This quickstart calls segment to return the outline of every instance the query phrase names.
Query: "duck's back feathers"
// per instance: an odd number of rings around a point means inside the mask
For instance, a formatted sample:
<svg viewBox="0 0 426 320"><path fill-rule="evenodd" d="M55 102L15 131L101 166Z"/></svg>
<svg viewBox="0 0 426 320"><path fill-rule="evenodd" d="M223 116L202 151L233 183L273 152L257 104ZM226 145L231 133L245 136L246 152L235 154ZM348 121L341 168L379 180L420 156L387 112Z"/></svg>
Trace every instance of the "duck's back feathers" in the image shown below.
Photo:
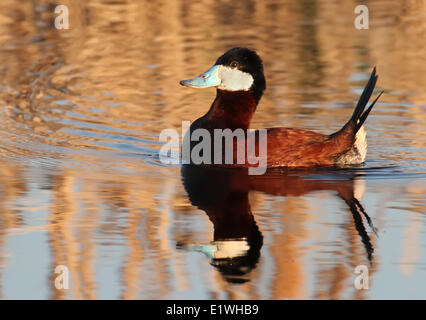
<svg viewBox="0 0 426 320"><path fill-rule="evenodd" d="M268 167L301 167L324 166L355 164L359 164L364 162L367 149L366 134L363 124L374 105L382 93L382 91L365 111L364 111L373 92L378 77L374 68L367 84L363 91L359 100L349 121L337 132L330 135L326 135L307 130L288 128L273 128L267 129L267 161Z"/></svg>

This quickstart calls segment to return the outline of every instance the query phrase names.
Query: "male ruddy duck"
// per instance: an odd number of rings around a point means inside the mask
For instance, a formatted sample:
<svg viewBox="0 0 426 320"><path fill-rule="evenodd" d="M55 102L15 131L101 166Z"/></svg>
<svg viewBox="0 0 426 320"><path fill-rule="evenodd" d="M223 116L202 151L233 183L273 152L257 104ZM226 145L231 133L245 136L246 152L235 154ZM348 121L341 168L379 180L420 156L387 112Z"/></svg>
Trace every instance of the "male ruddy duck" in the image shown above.
<svg viewBox="0 0 426 320"><path fill-rule="evenodd" d="M367 148L366 135L363 125L368 115L382 93L382 91L366 110L367 104L372 94L378 77L374 68L367 84L363 91L350 119L340 130L330 135L323 134L307 130L281 127L267 128L267 157L266 162L268 168L277 167L306 167L360 164L364 162ZM208 112L192 124L190 128L191 132L196 129L205 129L212 133L216 129L243 129L246 133L253 115L266 87L262 61L255 51L245 48L236 47L223 54L209 70L199 76L192 79L179 81L181 85L196 88L217 87L216 97ZM234 140L234 160L236 156L235 151L236 143ZM250 166L247 160L245 166ZM258 140L255 147L258 148Z"/></svg>

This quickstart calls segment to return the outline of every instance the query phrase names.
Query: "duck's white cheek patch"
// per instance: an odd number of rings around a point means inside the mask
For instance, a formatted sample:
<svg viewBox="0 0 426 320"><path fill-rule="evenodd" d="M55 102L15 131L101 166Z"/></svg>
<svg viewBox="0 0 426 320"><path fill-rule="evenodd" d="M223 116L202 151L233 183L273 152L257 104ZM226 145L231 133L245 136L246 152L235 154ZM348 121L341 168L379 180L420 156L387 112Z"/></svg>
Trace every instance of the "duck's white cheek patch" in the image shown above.
<svg viewBox="0 0 426 320"><path fill-rule="evenodd" d="M229 67L221 66L218 71L218 75L221 80L221 84L218 87L219 89L231 91L249 90L252 85L254 80L252 76L248 73L235 69Z"/></svg>

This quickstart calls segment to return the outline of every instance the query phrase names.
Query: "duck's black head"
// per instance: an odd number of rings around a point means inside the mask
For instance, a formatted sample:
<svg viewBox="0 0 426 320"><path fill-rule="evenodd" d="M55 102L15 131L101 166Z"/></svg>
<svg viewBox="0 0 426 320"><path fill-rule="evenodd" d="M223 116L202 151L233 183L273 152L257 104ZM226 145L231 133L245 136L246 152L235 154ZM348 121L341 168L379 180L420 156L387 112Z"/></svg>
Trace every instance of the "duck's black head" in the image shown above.
<svg viewBox="0 0 426 320"><path fill-rule="evenodd" d="M262 61L255 51L246 48L236 47L228 51L217 59L216 63L208 70L199 76L192 79L179 81L181 85L197 88L215 87L220 90L229 91L251 91L258 103L266 87Z"/></svg>

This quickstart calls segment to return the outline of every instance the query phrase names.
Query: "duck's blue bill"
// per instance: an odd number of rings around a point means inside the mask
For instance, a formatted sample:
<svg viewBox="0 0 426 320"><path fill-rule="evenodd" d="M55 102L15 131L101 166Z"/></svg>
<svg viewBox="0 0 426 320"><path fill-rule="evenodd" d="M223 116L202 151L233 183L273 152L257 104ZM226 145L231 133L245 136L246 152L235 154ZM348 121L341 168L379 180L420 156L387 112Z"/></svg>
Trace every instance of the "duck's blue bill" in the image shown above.
<svg viewBox="0 0 426 320"><path fill-rule="evenodd" d="M219 67L218 65L214 65L209 69L205 72L197 77L191 79L185 80L181 80L180 83L181 85L196 88L205 88L218 86L221 82L221 81L218 75Z"/></svg>

